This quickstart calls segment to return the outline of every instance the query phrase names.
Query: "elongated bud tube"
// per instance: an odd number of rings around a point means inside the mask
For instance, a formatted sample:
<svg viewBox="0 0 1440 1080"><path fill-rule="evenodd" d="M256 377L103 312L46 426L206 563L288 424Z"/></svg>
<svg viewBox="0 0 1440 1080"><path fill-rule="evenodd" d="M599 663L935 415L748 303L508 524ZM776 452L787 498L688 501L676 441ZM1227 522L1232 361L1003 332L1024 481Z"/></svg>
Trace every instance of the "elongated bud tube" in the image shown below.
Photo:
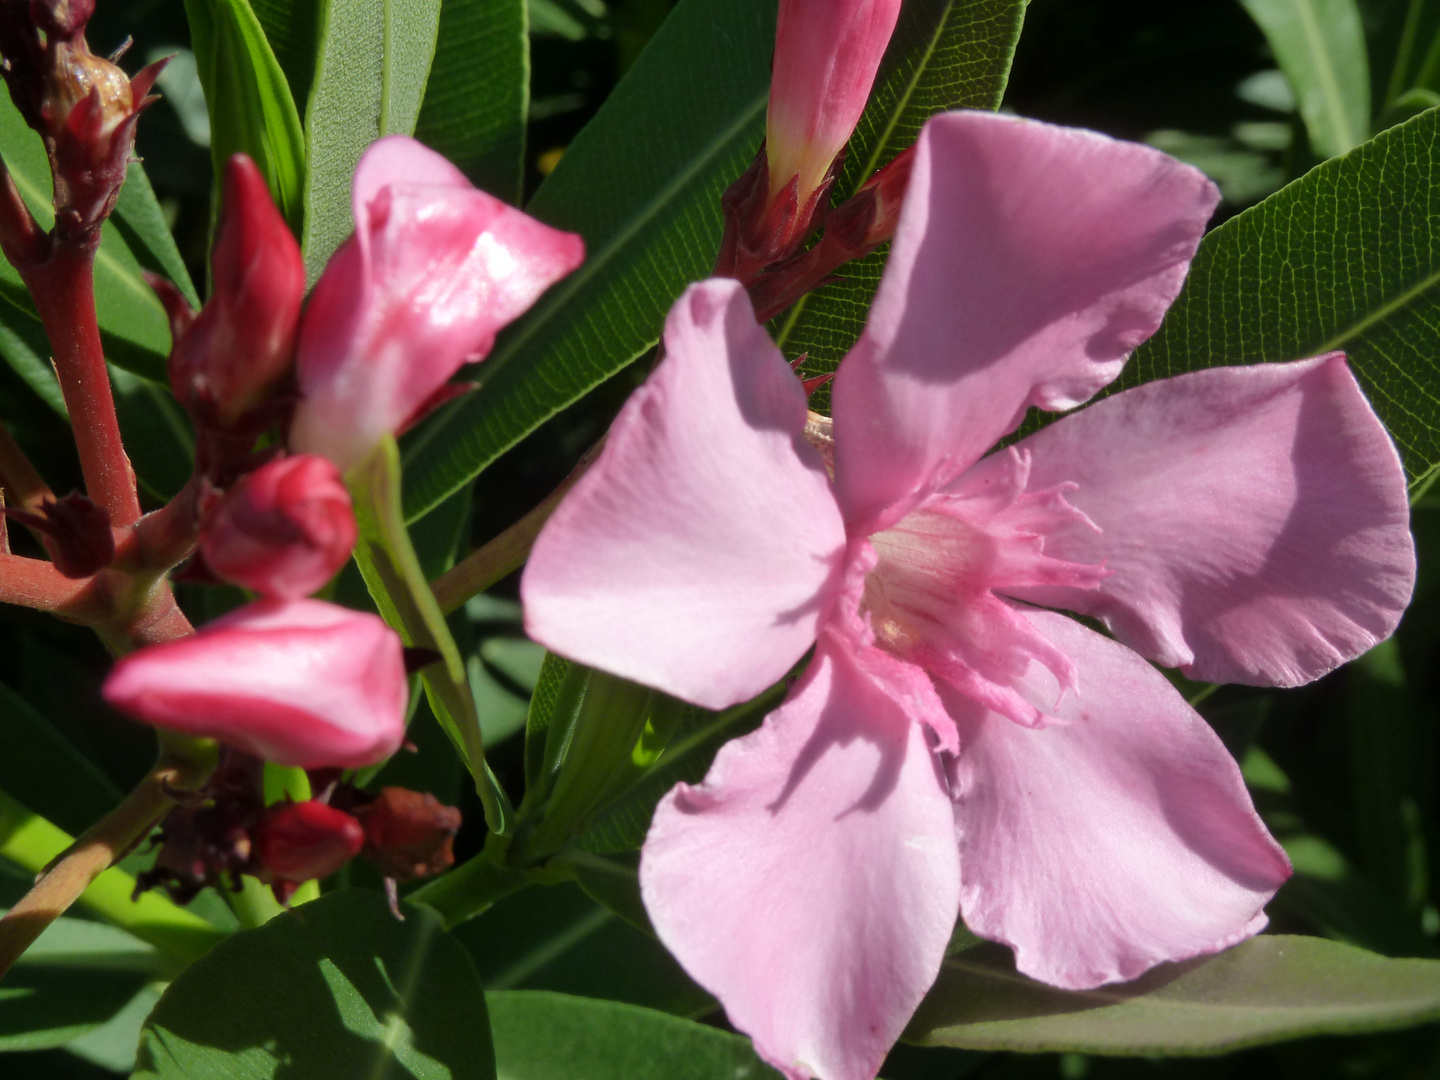
<svg viewBox="0 0 1440 1080"><path fill-rule="evenodd" d="M260 169L246 155L236 154L227 164L222 219L212 255L214 292L199 315L178 335L169 360L170 381L176 395L200 425L229 429L246 425L284 379L290 368L305 285L304 267L299 247L272 200Z"/></svg>
<svg viewBox="0 0 1440 1080"><path fill-rule="evenodd" d="M314 600L259 600L205 626L192 637L148 647L117 661L102 689L109 704L152 725L217 740L273 762L303 768L356 768L385 759L403 743L407 685L400 638L377 617Z"/></svg>
<svg viewBox="0 0 1440 1080"><path fill-rule="evenodd" d="M781 0L767 122L767 152L770 198L773 203L793 181L796 185L795 198L800 208L806 205L850 137L865 108L882 57L895 27L901 0Z"/></svg>
<svg viewBox="0 0 1440 1080"><path fill-rule="evenodd" d="M352 198L357 232L338 249L313 291L301 327L296 368L301 396L289 438L292 449L326 455L344 471L361 462L386 434L396 433L436 398L463 363L479 361L490 351L496 332L530 307L543 291L582 262L584 248L579 236L554 230L476 188L446 159L405 136L390 136L371 145L356 168Z"/></svg>
<svg viewBox="0 0 1440 1080"><path fill-rule="evenodd" d="M270 808L253 833L253 858L276 880L297 884L326 877L337 871L361 850L365 842L365 832L356 817L321 802L309 800L303 802L279 804Z"/></svg>
<svg viewBox="0 0 1440 1080"><path fill-rule="evenodd" d="M317 455L299 455L273 461L242 477L211 513L202 530L200 549L206 565L219 577L266 596L298 599L320 590L348 559L356 541L357 529L351 499L334 464Z"/></svg>

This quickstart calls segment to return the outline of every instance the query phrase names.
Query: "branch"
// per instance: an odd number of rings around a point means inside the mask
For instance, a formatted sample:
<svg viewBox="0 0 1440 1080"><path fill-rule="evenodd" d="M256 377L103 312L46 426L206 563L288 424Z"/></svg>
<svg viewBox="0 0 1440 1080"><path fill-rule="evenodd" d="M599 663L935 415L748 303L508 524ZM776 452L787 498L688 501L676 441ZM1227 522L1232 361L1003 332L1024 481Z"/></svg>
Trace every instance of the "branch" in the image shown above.
<svg viewBox="0 0 1440 1080"><path fill-rule="evenodd" d="M72 579L65 577L50 562L9 554L0 554L0 603L9 603L54 613L80 622L89 623L102 616L101 598L96 595L95 578Z"/></svg>
<svg viewBox="0 0 1440 1080"><path fill-rule="evenodd" d="M47 499L53 499L53 493L8 430L0 425L0 483L7 495L7 504L26 509L34 509Z"/></svg>
<svg viewBox="0 0 1440 1080"><path fill-rule="evenodd" d="M160 762L117 808L83 834L70 849L46 870L27 894L0 919L0 978L52 922L64 913L99 875L126 854L152 830L175 803L169 792L176 790L195 790L204 782L215 762L162 755Z"/></svg>

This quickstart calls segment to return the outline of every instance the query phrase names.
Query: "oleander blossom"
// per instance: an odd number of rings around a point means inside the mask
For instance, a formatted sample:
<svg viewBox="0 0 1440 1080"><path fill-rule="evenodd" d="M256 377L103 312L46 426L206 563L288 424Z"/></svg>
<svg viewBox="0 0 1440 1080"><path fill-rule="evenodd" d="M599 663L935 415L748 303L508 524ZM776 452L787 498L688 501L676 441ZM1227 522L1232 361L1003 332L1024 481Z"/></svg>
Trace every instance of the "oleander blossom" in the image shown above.
<svg viewBox="0 0 1440 1080"><path fill-rule="evenodd" d="M787 1077L871 1078L937 973L958 913L972 932L1012 946L1019 971L1064 988L1131 979L1158 963L1217 951L1256 932L1290 865L1255 813L1234 760L1151 660L1204 680L1292 686L1316 678L1391 634L1412 591L1414 556L1401 463L1341 356L1194 372L1111 396L985 457L1032 405L1055 411L1079 405L1111 381L1174 299L1218 195L1201 173L1151 149L1084 132L977 112L935 117L923 132L888 266L863 333L833 382L833 428L807 412L804 394L734 281L693 285L669 313L665 361L622 411L600 459L560 507L537 542L522 587L529 633L555 651L716 709L750 698L815 649L804 673L760 729L723 747L701 785L678 784L658 806L641 858L642 897L660 938ZM1053 609L1100 619L1112 639Z"/></svg>

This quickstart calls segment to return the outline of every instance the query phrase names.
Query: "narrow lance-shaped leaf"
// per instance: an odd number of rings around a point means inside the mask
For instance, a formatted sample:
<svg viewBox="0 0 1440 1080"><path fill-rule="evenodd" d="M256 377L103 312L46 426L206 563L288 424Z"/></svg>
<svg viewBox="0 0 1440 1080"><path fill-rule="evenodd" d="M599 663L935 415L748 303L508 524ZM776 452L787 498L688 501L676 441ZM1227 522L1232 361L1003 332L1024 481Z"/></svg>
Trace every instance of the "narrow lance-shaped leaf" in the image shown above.
<svg viewBox="0 0 1440 1080"><path fill-rule="evenodd" d="M1362 143L1370 134L1370 79L1364 32L1356 0L1240 0L1264 33L1294 93L1314 151L1322 158L1345 153Z"/></svg>
<svg viewBox="0 0 1440 1080"><path fill-rule="evenodd" d="M1134 982L1077 992L1060 990L1017 975L1008 950L992 944L978 946L945 960L939 979L916 1012L905 1038L927 1044L986 1050L1057 1051L1146 1056L1217 1054L1245 1047L1317 1034L1346 1034L1393 1029L1440 1018L1440 961L1390 959L1346 945L1317 938L1263 935L1217 955L1157 968Z"/></svg>
<svg viewBox="0 0 1440 1080"><path fill-rule="evenodd" d="M319 25L317 55L304 125L307 169L304 192L305 219L302 243L308 278L313 284L331 254L354 228L350 197L352 175L363 150L379 136L414 133L435 49L441 0L324 0Z"/></svg>
<svg viewBox="0 0 1440 1080"><path fill-rule="evenodd" d="M519 205L523 183L526 115L529 101L529 47L525 0L445 0L441 7L436 49L414 136L456 163L479 188Z"/></svg>
<svg viewBox="0 0 1440 1080"><path fill-rule="evenodd" d="M842 199L915 140L925 121L936 112L958 108L996 108L1000 104L1026 9L1023 0L922 0L905 4L876 82L876 89L848 147L844 167L837 186ZM775 321L778 342L789 355L807 354L806 373L831 372L859 336L888 254L888 245L842 270L843 278L804 299ZM828 400L828 388L817 399L822 408Z"/></svg>
<svg viewBox="0 0 1440 1080"><path fill-rule="evenodd" d="M185 0L197 67L211 120L211 147L216 183L216 207L225 163L237 151L250 155L264 175L272 195L293 231L300 231L302 216L302 191L305 173L305 146L298 113L287 82L248 0Z"/></svg>
<svg viewBox="0 0 1440 1080"><path fill-rule="evenodd" d="M527 208L533 217L584 236L588 259L505 333L478 372L481 389L420 429L406 445L406 517L411 521L429 511L541 423L640 356L657 341L666 310L689 282L707 275L722 233L718 197L750 162L762 137L777 0L681 0L641 57L567 151Z"/></svg>
<svg viewBox="0 0 1440 1080"><path fill-rule="evenodd" d="M1337 349L1345 351L1368 397L1398 445L1409 476L1417 479L1440 462L1440 167L1440 112L1430 111L1388 131L1341 158L1327 161L1268 199L1216 228L1203 240L1184 287L1155 336L1141 346L1112 390L1209 366L1299 359Z"/></svg>

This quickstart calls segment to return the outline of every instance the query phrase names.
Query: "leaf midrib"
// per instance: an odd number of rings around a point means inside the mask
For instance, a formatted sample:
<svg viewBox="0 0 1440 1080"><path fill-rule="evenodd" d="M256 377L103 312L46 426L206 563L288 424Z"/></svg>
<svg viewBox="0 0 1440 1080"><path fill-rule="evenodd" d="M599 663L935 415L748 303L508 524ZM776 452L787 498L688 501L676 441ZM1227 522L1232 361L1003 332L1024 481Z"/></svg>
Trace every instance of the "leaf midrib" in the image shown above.
<svg viewBox="0 0 1440 1080"><path fill-rule="evenodd" d="M1426 291L1440 284L1440 268L1437 268L1401 293L1372 311L1367 313L1355 323L1330 338L1315 349L1318 354L1338 349L1347 342L1362 334L1371 327L1384 321L1394 314L1402 310Z"/></svg>

